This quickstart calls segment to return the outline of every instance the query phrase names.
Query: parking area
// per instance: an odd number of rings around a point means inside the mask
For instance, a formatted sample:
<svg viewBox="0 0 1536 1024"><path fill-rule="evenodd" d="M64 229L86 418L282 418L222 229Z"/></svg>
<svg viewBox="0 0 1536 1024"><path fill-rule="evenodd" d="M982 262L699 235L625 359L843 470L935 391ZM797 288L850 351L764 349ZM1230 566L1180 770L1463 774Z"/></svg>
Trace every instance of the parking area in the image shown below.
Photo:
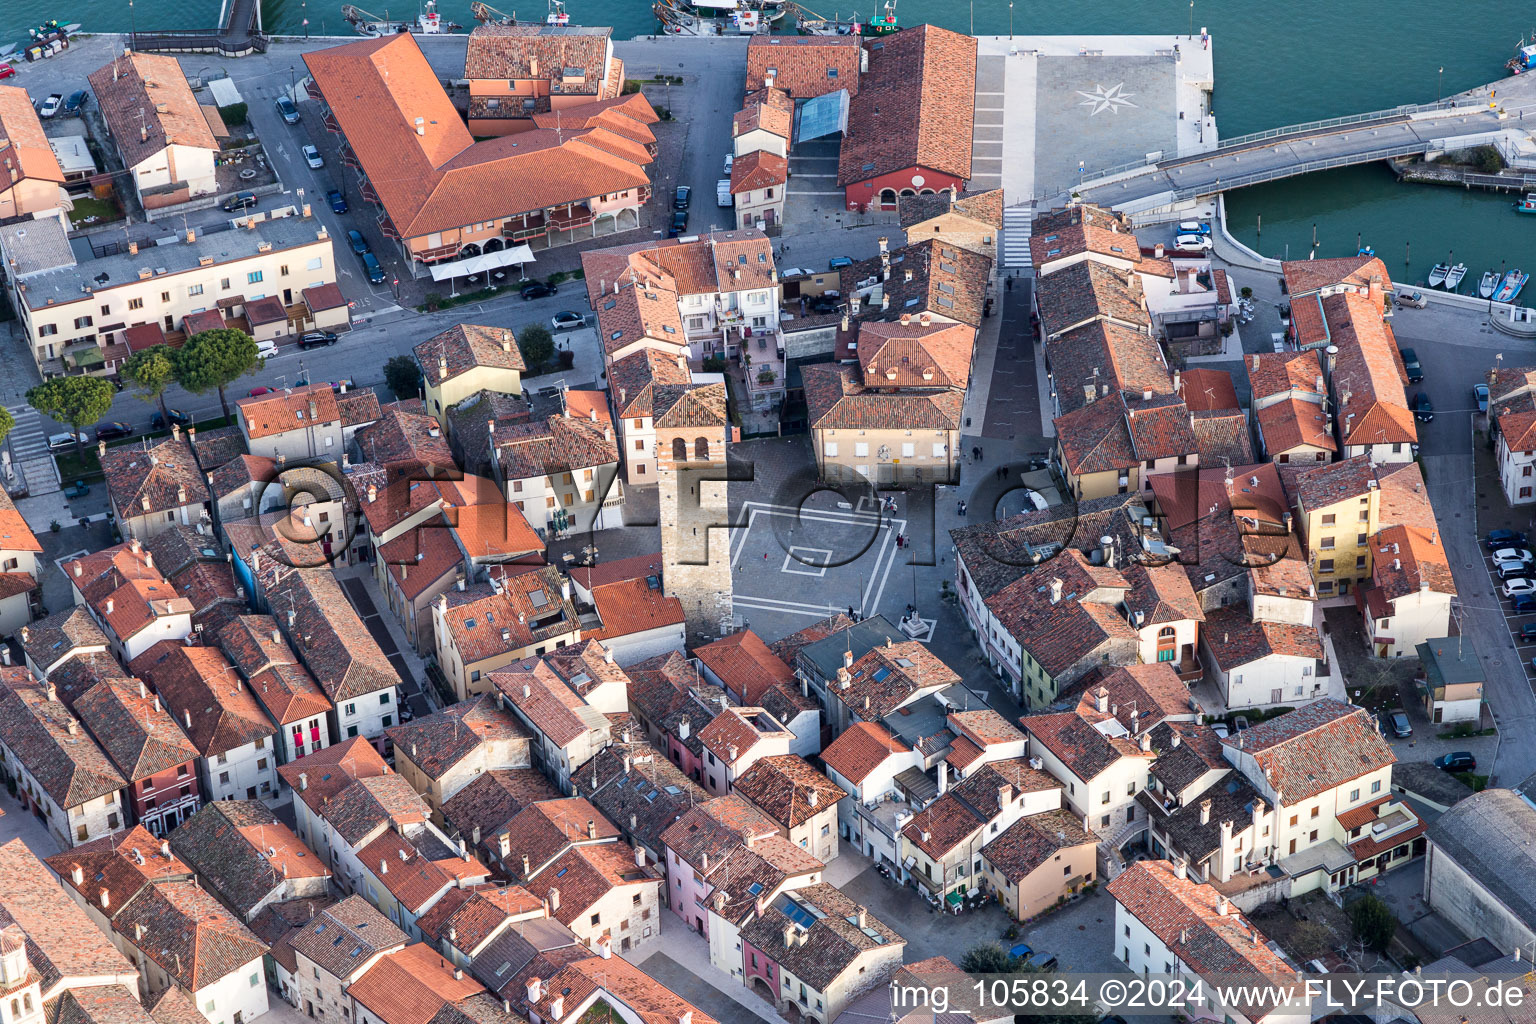
<svg viewBox="0 0 1536 1024"><path fill-rule="evenodd" d="M1492 598L1498 603L1496 608L1468 608L1464 598L1463 610L1472 613L1494 613L1503 617L1511 642L1527 679L1536 690L1536 568L1528 538L1523 531L1495 530L1484 534L1481 553L1483 566L1489 577Z"/></svg>

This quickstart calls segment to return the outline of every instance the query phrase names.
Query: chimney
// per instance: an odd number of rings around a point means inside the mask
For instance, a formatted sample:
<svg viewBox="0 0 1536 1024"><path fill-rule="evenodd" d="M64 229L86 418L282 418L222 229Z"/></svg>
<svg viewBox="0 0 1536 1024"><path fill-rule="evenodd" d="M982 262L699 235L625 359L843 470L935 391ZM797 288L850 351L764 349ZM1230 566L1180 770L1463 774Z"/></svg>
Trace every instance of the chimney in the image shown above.
<svg viewBox="0 0 1536 1024"><path fill-rule="evenodd" d="M501 348L504 353L510 353L512 349L512 333L509 331L503 331L501 335Z"/></svg>
<svg viewBox="0 0 1536 1024"><path fill-rule="evenodd" d="M299 773L300 791L304 791L307 790L307 785L308 773L306 772Z"/></svg>
<svg viewBox="0 0 1536 1024"><path fill-rule="evenodd" d="M1219 916L1227 916L1230 908L1227 900L1225 896L1218 896L1218 900L1216 906L1216 911Z"/></svg>
<svg viewBox="0 0 1536 1024"><path fill-rule="evenodd" d="M548 891L547 897L549 901L551 914L558 912L560 905L560 894L559 889L555 887L551 887Z"/></svg>
<svg viewBox="0 0 1536 1024"><path fill-rule="evenodd" d="M388 866L387 859L381 858L380 862L379 875L386 875L388 871Z"/></svg>
<svg viewBox="0 0 1536 1024"><path fill-rule="evenodd" d="M1206 798L1200 802L1200 823L1203 825L1208 824L1212 805L1212 798Z"/></svg>
<svg viewBox="0 0 1536 1024"><path fill-rule="evenodd" d="M1174 872L1176 877L1184 880L1187 876L1187 871L1186 864L1183 858L1179 858L1174 861Z"/></svg>
<svg viewBox="0 0 1536 1024"><path fill-rule="evenodd" d="M529 854L523 854L521 858L522 864L522 874L524 878L528 877L531 872L531 864Z"/></svg>
<svg viewBox="0 0 1536 1024"><path fill-rule="evenodd" d="M645 853L642 847L635 847L635 862L638 867L645 867ZM637 817L631 814L631 826L632 830L637 826Z"/></svg>
<svg viewBox="0 0 1536 1024"><path fill-rule="evenodd" d="M595 819L588 819L587 826L587 835L589 839L597 839L597 831L595 823Z"/></svg>
<svg viewBox="0 0 1536 1024"><path fill-rule="evenodd" d="M73 883L78 886L83 884L83 870L77 863L71 867L71 878Z"/></svg>
<svg viewBox="0 0 1536 1024"><path fill-rule="evenodd" d="M858 906L856 912L856 926L861 929L867 927L867 912L866 908L862 906Z"/></svg>
<svg viewBox="0 0 1536 1024"><path fill-rule="evenodd" d="M531 1004L536 1003L540 1000L542 993L542 979L536 976L529 978L526 984L526 994L527 1002Z"/></svg>
<svg viewBox="0 0 1536 1024"><path fill-rule="evenodd" d="M1150 732L1140 733L1139 744L1139 749L1144 752L1151 751L1151 736Z"/></svg>
<svg viewBox="0 0 1536 1024"><path fill-rule="evenodd" d="M99 904L104 910L110 907L110 898L108 890L104 888L99 891Z"/></svg>
<svg viewBox="0 0 1536 1024"><path fill-rule="evenodd" d="M817 807L819 804L819 792L813 789L808 792L807 797L808 804L813 808Z"/></svg>
<svg viewBox="0 0 1536 1024"><path fill-rule="evenodd" d="M1057 577L1050 580L1050 603L1054 605L1060 602L1062 595L1063 582L1061 578Z"/></svg>
<svg viewBox="0 0 1536 1024"><path fill-rule="evenodd" d="M1154 258L1159 259L1163 259L1165 252L1165 246L1161 243L1157 243L1154 247Z"/></svg>

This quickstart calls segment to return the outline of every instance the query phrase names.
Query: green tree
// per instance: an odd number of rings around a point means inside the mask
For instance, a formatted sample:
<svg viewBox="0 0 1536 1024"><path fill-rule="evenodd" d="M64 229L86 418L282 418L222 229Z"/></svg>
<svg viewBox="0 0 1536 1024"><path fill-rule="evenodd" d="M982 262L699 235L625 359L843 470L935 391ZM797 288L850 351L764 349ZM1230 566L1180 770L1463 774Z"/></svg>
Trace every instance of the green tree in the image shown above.
<svg viewBox="0 0 1536 1024"><path fill-rule="evenodd" d="M15 421L13 415L6 409L0 405L0 443L4 440L15 426Z"/></svg>
<svg viewBox="0 0 1536 1024"><path fill-rule="evenodd" d="M134 353L124 365L120 375L135 388L138 397L147 403L158 406L164 420L168 425L170 420L163 396L164 390L175 380L175 368L173 360L173 351L169 346L162 344Z"/></svg>
<svg viewBox="0 0 1536 1024"><path fill-rule="evenodd" d="M226 419L230 414L225 388L240 377L264 365L264 360L258 356L256 343L246 332L232 328L216 328L194 335L179 349L175 350L173 360L176 381L190 393L203 393L216 388Z"/></svg>
<svg viewBox="0 0 1536 1024"><path fill-rule="evenodd" d="M58 421L70 424L76 435L76 450L78 455L81 447L79 435L83 428L98 421L110 410L115 392L112 384L103 378L83 375L52 378L30 389L26 396L28 403L40 412Z"/></svg>
<svg viewBox="0 0 1536 1024"><path fill-rule="evenodd" d="M386 385L398 400L420 397L420 383L422 374L415 359L407 355L397 355L388 360L384 365L383 370Z"/></svg>
<svg viewBox="0 0 1536 1024"><path fill-rule="evenodd" d="M1347 909L1351 922L1354 937L1365 943L1367 947L1377 952L1385 952L1395 934L1398 922L1388 905L1374 894L1368 893L1349 905Z"/></svg>
<svg viewBox="0 0 1536 1024"><path fill-rule="evenodd" d="M531 370L544 365L554 355L554 344L550 330L541 324L532 324L517 332L517 342L525 362Z"/></svg>
<svg viewBox="0 0 1536 1024"><path fill-rule="evenodd" d="M979 944L968 949L960 962L960 966L965 973L978 974L1002 974L1013 973L1019 969L1019 961L1008 953L1000 944L994 942Z"/></svg>

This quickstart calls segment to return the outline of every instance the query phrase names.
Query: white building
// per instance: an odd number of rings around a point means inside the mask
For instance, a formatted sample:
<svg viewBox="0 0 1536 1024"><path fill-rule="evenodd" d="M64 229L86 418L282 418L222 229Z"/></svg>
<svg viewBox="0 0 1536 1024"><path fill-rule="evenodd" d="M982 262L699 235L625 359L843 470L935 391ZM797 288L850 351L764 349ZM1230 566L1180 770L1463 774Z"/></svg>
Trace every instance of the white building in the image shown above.
<svg viewBox="0 0 1536 1024"><path fill-rule="evenodd" d="M1536 871L1532 842L1536 837L1536 808L1511 789L1486 789L1452 806L1428 829L1428 857L1424 882L1424 898L1431 908L1465 933L1484 938L1505 954L1528 950L1536 937L1536 913L1527 882Z"/></svg>
<svg viewBox="0 0 1536 1024"><path fill-rule="evenodd" d="M217 192L215 167L219 146L211 122L193 94L178 61L173 56L126 52L88 76L102 116L130 174L140 202L153 220L154 211Z"/></svg>
<svg viewBox="0 0 1536 1024"><path fill-rule="evenodd" d="M192 632L192 602L178 594L153 565L153 557L136 538L127 543L71 559L62 564L71 585L76 605L84 605L109 639L113 654L125 665L162 640L185 640Z"/></svg>
<svg viewBox="0 0 1536 1024"><path fill-rule="evenodd" d="M1316 699L1327 691L1326 679L1319 673L1325 654L1319 632L1311 625L1251 619L1246 609L1235 605L1209 614L1202 635L1204 658L1208 674L1229 710L1296 704Z"/></svg>
<svg viewBox="0 0 1536 1024"><path fill-rule="evenodd" d="M897 837L901 828L921 807L915 795L897 786L896 777L912 771L923 772L924 756L895 737L878 722L856 722L821 753L830 779L849 794L838 802L838 824L841 837L879 863L899 864Z"/></svg>

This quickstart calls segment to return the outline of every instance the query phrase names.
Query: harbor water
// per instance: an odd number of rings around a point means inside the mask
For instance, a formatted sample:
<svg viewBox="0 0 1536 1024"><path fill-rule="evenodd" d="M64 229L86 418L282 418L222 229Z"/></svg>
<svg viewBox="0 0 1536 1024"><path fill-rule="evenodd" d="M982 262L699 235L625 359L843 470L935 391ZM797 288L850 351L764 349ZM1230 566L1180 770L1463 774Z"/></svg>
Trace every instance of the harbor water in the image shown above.
<svg viewBox="0 0 1536 1024"><path fill-rule="evenodd" d="M1292 0L1280 5L1184 0L1081 0L1077 4L995 0L899 0L898 15L903 26L929 22L979 34L1184 33L1207 26L1215 40L1215 114L1223 136L1437 98L1498 79L1518 40L1536 28L1518 5L1493 5L1456 17L1441 0ZM1318 255L1353 254L1357 235L1386 258L1395 279L1418 281L1450 250L1471 269L1462 291L1487 267L1501 261L1536 271L1536 218L1513 214L1510 195L1422 185L1398 185L1385 168L1374 166L1313 175L1229 194L1228 222L1237 237L1268 255L1306 256L1317 223ZM340 15L341 0L264 0L264 30L277 34L310 35L351 35ZM575 24L612 25L618 39L655 31L649 0L568 0L567 9ZM139 30L209 28L218 20L219 0L138 0L130 15ZM45 14L62 22L80 22L88 32L129 30L130 9L118 0L67 0ZM0 40L22 38L31 15L45 13L32 3L0 2ZM810 0L816 13L826 17L875 14L878 0ZM417 5L404 0L366 0L359 4L380 17L415 18ZM544 0L498 0L493 6L535 22L545 15ZM443 20L473 26L468 0L439 0Z"/></svg>

